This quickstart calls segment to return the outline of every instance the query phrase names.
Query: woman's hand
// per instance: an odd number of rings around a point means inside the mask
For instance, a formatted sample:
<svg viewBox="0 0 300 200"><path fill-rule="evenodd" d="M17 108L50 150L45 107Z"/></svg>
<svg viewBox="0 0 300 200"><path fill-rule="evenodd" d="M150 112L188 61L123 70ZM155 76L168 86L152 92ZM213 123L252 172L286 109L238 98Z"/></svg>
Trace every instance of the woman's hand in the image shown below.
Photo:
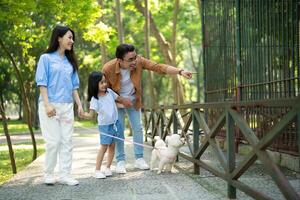
<svg viewBox="0 0 300 200"><path fill-rule="evenodd" d="M46 104L45 107L47 116L50 117L56 116L56 111L53 105L49 104Z"/></svg>
<svg viewBox="0 0 300 200"><path fill-rule="evenodd" d="M79 117L83 115L84 111L82 106L78 106L78 111L77 109L78 115Z"/></svg>
<svg viewBox="0 0 300 200"><path fill-rule="evenodd" d="M90 111L88 112L84 112L84 110L82 110L82 112L78 114L79 117L83 119L92 119L94 116L94 111L90 109Z"/></svg>

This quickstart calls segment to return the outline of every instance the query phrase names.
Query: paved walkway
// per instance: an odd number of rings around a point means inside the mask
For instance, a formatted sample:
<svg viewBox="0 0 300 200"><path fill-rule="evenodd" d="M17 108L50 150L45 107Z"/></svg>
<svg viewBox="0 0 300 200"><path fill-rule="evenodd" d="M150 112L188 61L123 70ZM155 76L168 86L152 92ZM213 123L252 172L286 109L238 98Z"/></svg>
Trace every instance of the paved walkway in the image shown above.
<svg viewBox="0 0 300 200"><path fill-rule="evenodd" d="M196 182L189 177L177 171L175 174L166 173L158 176L154 171L142 171L134 169L133 164L134 160L131 155L133 154L133 149L131 144L126 144L127 165L128 173L124 175L113 174L113 177L102 180L99 180L92 177L95 165L95 160L97 149L98 139L97 134L90 134L89 138L83 131L75 131L75 135L84 136L82 137L74 137L73 176L80 181L79 186L68 186L57 184L53 186L47 186L42 183L42 172L44 155L40 157L23 171L14 176L12 180L0 187L0 199L6 200L11 199L34 199L38 200L45 199L103 199L107 199L112 200L117 199L124 200L141 199L145 200L150 199L207 199L218 199L223 198L217 195L209 193ZM145 148L145 159L149 162L150 149Z"/></svg>
<svg viewBox="0 0 300 200"><path fill-rule="evenodd" d="M178 163L176 169L171 173L164 173L158 176L155 171L143 171L134 169L133 164L134 160L132 156L133 152L132 144L126 143L127 166L128 172L124 175L114 173L112 177L105 179L97 179L93 178L98 141L98 136L90 131L78 129L76 129L74 139L73 176L81 182L78 186L69 186L57 184L53 186L47 186L43 184L42 176L43 162L44 156L41 156L24 170L15 175L9 182L0 187L0 200L18 199L35 200L48 199L59 200L75 199L128 200L138 199L145 200L193 200L197 199L206 200L215 200L226 199L226 183L220 179L202 169L200 175L194 175L188 172L193 168L191 164L183 160ZM264 178L254 176L250 173L249 179L245 178L245 182L260 182L264 185ZM278 196L272 185L269 185L267 189L270 194L274 194L275 199L282 199L282 195ZM145 148L145 160L149 162L150 160L151 149ZM253 199L238 191L238 199ZM300 190L300 185L297 189L297 182L295 182L297 190ZM180 168L186 169L182 172ZM114 170L115 163L112 165ZM95 133L98 130L94 129Z"/></svg>

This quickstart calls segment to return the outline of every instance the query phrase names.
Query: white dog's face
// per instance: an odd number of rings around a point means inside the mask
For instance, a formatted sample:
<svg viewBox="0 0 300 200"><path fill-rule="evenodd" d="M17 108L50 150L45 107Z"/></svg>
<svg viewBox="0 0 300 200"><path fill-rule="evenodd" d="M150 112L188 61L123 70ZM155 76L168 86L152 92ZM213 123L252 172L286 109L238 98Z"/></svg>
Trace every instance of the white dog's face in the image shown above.
<svg viewBox="0 0 300 200"><path fill-rule="evenodd" d="M168 136L166 138L166 143L161 139L158 137L156 138L157 140L155 144L155 149L153 149L151 159L150 165L150 169L153 170L154 166L154 164L158 163L158 172L156 173L160 174L162 170L166 169L167 171L171 171L171 169L175 161L179 151L179 148L183 146L184 144L184 139L182 138L177 134L172 134L174 135Z"/></svg>
<svg viewBox="0 0 300 200"><path fill-rule="evenodd" d="M172 134L174 135L168 136L166 138L166 142L169 147L169 145L171 146L180 148L180 147L184 145L184 138L179 138L181 137L177 134Z"/></svg>

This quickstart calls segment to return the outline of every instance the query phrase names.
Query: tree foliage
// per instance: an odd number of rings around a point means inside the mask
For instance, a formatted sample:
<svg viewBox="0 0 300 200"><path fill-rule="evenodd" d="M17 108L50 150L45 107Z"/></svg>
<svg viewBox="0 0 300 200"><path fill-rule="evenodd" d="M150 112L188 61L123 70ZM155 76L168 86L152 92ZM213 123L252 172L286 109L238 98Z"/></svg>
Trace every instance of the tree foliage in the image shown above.
<svg viewBox="0 0 300 200"><path fill-rule="evenodd" d="M100 7L98 1L92 0L83 0L62 1L52 0L44 1L22 0L17 2L9 0L2 0L0 10L0 37L15 60L20 70L31 106L36 110L36 89L34 79L36 64L39 57L47 47L52 29L57 24L62 24L67 25L74 29L76 35L75 48L80 65L79 72L81 83L80 93L83 101L85 98L87 83L87 75L93 70L101 70L101 56L100 45L106 45L108 59L113 58L115 49L118 44L118 38L116 18L116 8L115 1L103 1L103 6ZM177 55L176 60L177 66L193 70L188 51L188 41L190 41L197 59L200 48L200 16L198 10L196 1L181 0L177 26L177 42L176 47ZM144 55L144 17L136 8L133 0L123 0L121 4L122 18L125 41L127 43L132 43L137 47L138 53ZM168 42L171 40L172 19L174 2L165 0L160 1L154 0L150 0L150 10L157 26ZM155 75L154 78L154 87L160 104L167 102L170 97L166 93L171 94L171 79ZM165 63L162 53L156 40L151 32L150 36L151 55L151 59L158 62ZM11 64L8 58L4 56L4 52L0 49L1 54L0 65L1 70L10 68ZM11 81L10 87L7 88L5 99L9 97L8 93L18 93L16 82ZM14 72L10 69L7 73L14 79ZM189 85L185 80L181 80L184 85ZM188 99L189 92L185 92L185 97ZM101 16L105 18L105 22L100 20ZM145 98L145 104L147 104L147 98ZM1 79L2 84L6 83ZM148 94L147 89L144 93ZM195 94L193 97L195 101Z"/></svg>

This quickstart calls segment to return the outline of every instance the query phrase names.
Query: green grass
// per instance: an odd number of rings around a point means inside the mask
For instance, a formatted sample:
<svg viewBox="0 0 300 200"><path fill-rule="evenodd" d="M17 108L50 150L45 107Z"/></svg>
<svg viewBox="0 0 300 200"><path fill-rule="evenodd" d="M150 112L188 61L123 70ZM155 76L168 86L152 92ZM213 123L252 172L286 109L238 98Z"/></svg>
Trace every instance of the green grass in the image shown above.
<svg viewBox="0 0 300 200"><path fill-rule="evenodd" d="M74 126L77 127L82 127L80 126L85 127L90 127L98 125L96 124L98 123L94 120L76 120Z"/></svg>
<svg viewBox="0 0 300 200"><path fill-rule="evenodd" d="M11 135L15 135L29 132L29 130L27 124L22 121L18 120L11 120L7 121L8 123L8 130L10 134ZM1 121L0 132L0 136L3 136L4 135L4 131L3 126Z"/></svg>
<svg viewBox="0 0 300 200"><path fill-rule="evenodd" d="M9 120L8 123L8 130L10 135L16 135L20 134L29 133L29 130L27 125L25 122L18 120ZM96 126L97 124L98 123L94 120L81 120L75 119L74 127L87 127ZM4 131L3 126L1 121L0 123L0 136L4 136Z"/></svg>
<svg viewBox="0 0 300 200"><path fill-rule="evenodd" d="M12 144L15 145L27 145L32 146L32 141L30 140L24 140L20 142L16 141L12 141ZM44 140L42 139L36 139L36 144L39 145L44 144ZM5 143L0 144L0 147L4 146L8 146L7 145L6 141Z"/></svg>
<svg viewBox="0 0 300 200"><path fill-rule="evenodd" d="M13 175L8 151L0 151L0 185L9 180ZM15 158L17 167L17 172L19 172L32 162L32 149L14 149ZM41 155L43 152L44 154L44 149L40 148L38 148L38 155Z"/></svg>

